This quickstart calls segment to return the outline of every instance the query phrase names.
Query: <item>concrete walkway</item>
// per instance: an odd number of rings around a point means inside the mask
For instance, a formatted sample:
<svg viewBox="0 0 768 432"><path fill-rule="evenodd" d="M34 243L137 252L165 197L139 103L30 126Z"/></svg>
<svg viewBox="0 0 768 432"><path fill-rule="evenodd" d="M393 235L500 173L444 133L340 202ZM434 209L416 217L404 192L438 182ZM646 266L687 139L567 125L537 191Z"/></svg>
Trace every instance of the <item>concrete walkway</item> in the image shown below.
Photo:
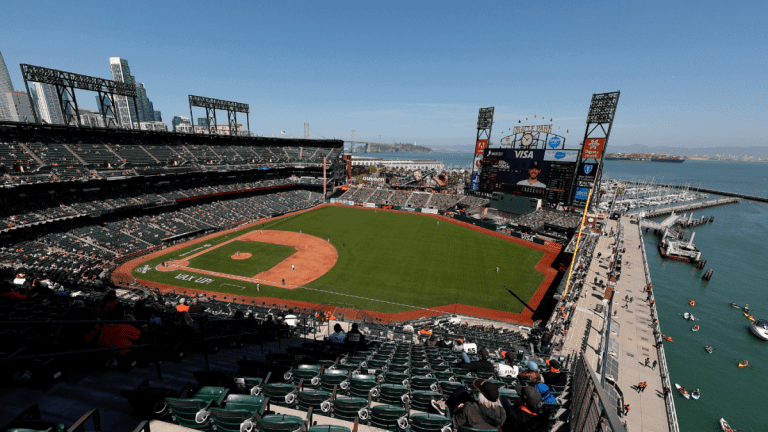
<svg viewBox="0 0 768 432"><path fill-rule="evenodd" d="M624 249L622 271L615 288L613 309L615 314L612 322L611 340L618 344L618 352L612 353L610 348L616 348L615 344L609 345L609 356L613 356L618 364L618 373L614 378L626 404L630 405L630 411L624 418L630 431L643 431L666 432L670 431L663 394L663 384L659 367L645 366L645 359L651 363L658 360L652 327L651 310L644 291L645 281L641 250L642 240L635 225L629 224L629 218L623 219L625 237L619 247ZM562 355L580 352L589 325L589 330L583 357L597 370L607 304L603 299L606 290L593 283L595 277L607 283L608 261L602 262L596 257L599 251L604 259L610 255L615 237L599 237L584 285L578 298L570 329L563 342ZM639 392L634 388L643 381L648 384L644 392ZM618 222L610 220L607 230L617 230ZM632 298L631 302L624 301L626 297ZM604 308L598 312L600 305Z"/></svg>

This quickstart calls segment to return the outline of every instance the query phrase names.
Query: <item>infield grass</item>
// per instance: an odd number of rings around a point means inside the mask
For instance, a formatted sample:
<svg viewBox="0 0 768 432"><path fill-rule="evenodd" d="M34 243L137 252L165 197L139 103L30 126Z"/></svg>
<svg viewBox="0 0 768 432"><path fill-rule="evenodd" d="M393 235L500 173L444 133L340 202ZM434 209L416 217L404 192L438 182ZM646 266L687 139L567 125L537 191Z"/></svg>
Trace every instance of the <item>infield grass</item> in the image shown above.
<svg viewBox="0 0 768 432"><path fill-rule="evenodd" d="M295 248L291 246L236 240L191 259L188 267L198 269L209 270L247 277L252 277L259 273L270 269L296 252ZM250 258L238 260L232 258L238 251L242 254L246 252L253 254Z"/></svg>
<svg viewBox="0 0 768 432"><path fill-rule="evenodd" d="M425 216L331 206L287 218L266 222L264 229L300 232L330 240L339 253L338 261L330 272L302 288L290 290L262 283L260 293L254 284L217 277L205 276L216 280L206 285L174 278L179 274L190 274L186 271L134 273L135 277L177 286L253 296L265 296L319 303L358 307L362 309L392 313L410 310L414 307L428 308L456 303L516 313L522 312L523 306L508 293L509 288L525 301L530 300L545 276L533 268L543 256L543 252L446 222L437 225L435 218ZM240 262L229 258L234 251L223 257L212 259L203 264L195 262L196 267L236 275L235 268ZM146 262L153 266L171 258L182 259L184 254L204 246L198 243ZM227 239L211 239L207 244L214 244ZM231 238L246 231L225 235ZM228 282L245 288L225 286ZM260 225L249 230L262 229ZM285 278L290 284L290 274Z"/></svg>

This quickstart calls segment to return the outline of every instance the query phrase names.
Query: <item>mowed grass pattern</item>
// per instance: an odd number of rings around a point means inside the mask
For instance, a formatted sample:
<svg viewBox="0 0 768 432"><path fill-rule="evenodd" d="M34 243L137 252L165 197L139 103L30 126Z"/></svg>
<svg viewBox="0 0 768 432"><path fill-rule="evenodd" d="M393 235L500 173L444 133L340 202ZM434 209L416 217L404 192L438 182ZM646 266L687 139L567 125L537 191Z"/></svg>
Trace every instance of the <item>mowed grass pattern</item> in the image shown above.
<svg viewBox="0 0 768 432"><path fill-rule="evenodd" d="M291 246L237 240L212 250L190 260L190 268L200 269L247 277L252 277L261 272L268 270L292 255L297 250ZM238 252L243 253L252 253L250 258L238 260L230 258Z"/></svg>
<svg viewBox="0 0 768 432"><path fill-rule="evenodd" d="M339 252L338 262L331 271L307 286L321 291L300 289L288 290L263 284L259 293L254 284L220 278L208 285L174 279L179 272L163 273L152 271L145 275L136 273L136 277L188 288L207 289L241 295L266 296L326 304L330 303L352 305L361 309L393 313L410 310L409 306L425 308L457 303L497 310L519 313L524 307L506 291L511 289L524 300L530 300L545 276L533 268L545 253L443 221L438 225L436 219L430 217L342 207L326 207L314 211L266 223L265 229L300 232L330 240ZM198 248L200 243L147 262L152 266ZM222 286L225 282L235 284L246 289ZM220 264L217 271L226 272ZM234 237L234 232L225 237Z"/></svg>

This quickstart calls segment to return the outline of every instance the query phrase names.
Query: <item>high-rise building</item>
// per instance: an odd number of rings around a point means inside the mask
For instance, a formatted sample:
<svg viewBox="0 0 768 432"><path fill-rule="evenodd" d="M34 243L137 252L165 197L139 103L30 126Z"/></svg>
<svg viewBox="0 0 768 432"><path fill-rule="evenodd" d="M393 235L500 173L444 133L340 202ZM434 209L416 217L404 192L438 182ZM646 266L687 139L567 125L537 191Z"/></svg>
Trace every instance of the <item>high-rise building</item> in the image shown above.
<svg viewBox="0 0 768 432"><path fill-rule="evenodd" d="M207 128L209 126L208 119L209 118L198 118L198 126L202 126Z"/></svg>
<svg viewBox="0 0 768 432"><path fill-rule="evenodd" d="M11 121L12 113L5 97L6 93L14 90L13 87L10 76L3 58L2 53L0 53L0 121Z"/></svg>
<svg viewBox="0 0 768 432"><path fill-rule="evenodd" d="M8 108L10 115L9 121L32 123L36 121L29 100L29 95L23 92L9 91L3 95L5 100L4 102Z"/></svg>
<svg viewBox="0 0 768 432"><path fill-rule="evenodd" d="M191 126L190 119L186 117L182 116L174 116L173 120L172 121L173 131L178 131L179 127L179 126L191 128Z"/></svg>
<svg viewBox="0 0 768 432"><path fill-rule="evenodd" d="M116 101L120 122L125 127L138 127L138 123L144 121L157 121L154 117L154 108L152 103L147 97L145 85L142 83L137 83L135 78L131 73L127 60L117 57L110 57L110 65L114 81L122 82L131 84L135 86L137 90L136 105L132 99L125 96L117 96Z"/></svg>
<svg viewBox="0 0 768 432"><path fill-rule="evenodd" d="M162 122L162 118L161 111L154 111L154 121L158 122Z"/></svg>
<svg viewBox="0 0 768 432"><path fill-rule="evenodd" d="M42 123L53 124L65 124L56 90L54 85L35 82L30 90L32 94L36 110Z"/></svg>

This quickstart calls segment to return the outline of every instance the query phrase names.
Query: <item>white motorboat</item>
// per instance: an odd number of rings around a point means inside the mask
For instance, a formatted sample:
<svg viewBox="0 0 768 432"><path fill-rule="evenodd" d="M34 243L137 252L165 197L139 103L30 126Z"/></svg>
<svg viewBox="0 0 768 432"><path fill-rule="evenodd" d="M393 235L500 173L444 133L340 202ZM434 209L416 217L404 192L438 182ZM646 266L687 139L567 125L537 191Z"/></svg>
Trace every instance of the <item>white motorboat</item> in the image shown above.
<svg viewBox="0 0 768 432"><path fill-rule="evenodd" d="M768 340L768 320L762 319L758 319L750 322L750 329L755 335L764 340Z"/></svg>

